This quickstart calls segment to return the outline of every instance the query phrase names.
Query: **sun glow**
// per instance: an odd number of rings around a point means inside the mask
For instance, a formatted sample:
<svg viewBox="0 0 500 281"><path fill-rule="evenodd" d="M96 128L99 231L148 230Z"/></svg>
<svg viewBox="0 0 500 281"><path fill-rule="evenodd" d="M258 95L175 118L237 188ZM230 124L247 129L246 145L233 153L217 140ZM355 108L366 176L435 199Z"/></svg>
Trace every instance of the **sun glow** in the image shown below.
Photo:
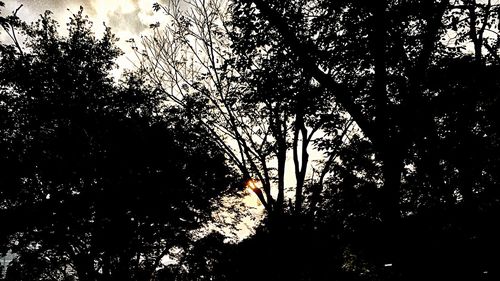
<svg viewBox="0 0 500 281"><path fill-rule="evenodd" d="M250 207L256 207L261 206L262 201L261 203L258 195L263 191L261 191L262 184L260 180L254 179L250 178L252 179L247 180L245 184L245 190L246 196L245 194L244 200L245 204ZM258 196L252 196L252 194L254 194Z"/></svg>
<svg viewBox="0 0 500 281"><path fill-rule="evenodd" d="M255 179L250 179L246 181L245 187L250 191L255 192L259 189L258 185L261 185L260 181Z"/></svg>

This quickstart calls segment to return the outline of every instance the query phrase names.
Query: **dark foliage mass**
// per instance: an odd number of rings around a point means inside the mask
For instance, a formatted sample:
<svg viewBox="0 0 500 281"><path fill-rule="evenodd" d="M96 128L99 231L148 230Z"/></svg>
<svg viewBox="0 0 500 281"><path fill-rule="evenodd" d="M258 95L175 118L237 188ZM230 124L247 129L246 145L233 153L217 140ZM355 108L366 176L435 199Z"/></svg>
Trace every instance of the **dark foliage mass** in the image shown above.
<svg viewBox="0 0 500 281"><path fill-rule="evenodd" d="M130 41L138 58L137 69L116 82L110 76L121 53L109 28L101 39L96 38L81 10L68 23L69 36L59 36L57 24L46 14L30 26L16 17L0 15L0 25L13 43L0 45L0 253L15 254L4 280L419 280L498 280L500 276L500 233L496 224L500 221L500 125L496 116L500 108L500 3L487 0L361 1L195 0L153 5L153 9L168 18L168 25L151 24L151 36L136 42ZM249 238L231 245L223 234L192 235L211 215L214 204L233 182L245 183L262 204L265 217ZM290 164L294 182L286 182L285 169ZM324 156L317 162L310 160L312 149ZM166 266L160 261L167 253L173 260ZM235 206L231 211L243 216Z"/></svg>
<svg viewBox="0 0 500 281"><path fill-rule="evenodd" d="M0 67L1 156L0 197L0 234L1 252L11 251L16 256L7 269L6 280L145 280L152 277L162 258L173 245L182 245L191 236L190 231L201 226L210 213L211 199L220 194L229 183L230 170L224 165L224 157L206 137L207 132L185 117L181 111L171 107L160 107L158 98L136 74L129 74L117 84L109 74L115 67L114 59L121 53L114 45L116 40L108 28L100 40L92 34L90 23L81 10L70 19L67 36L57 35L58 26L47 13L31 26L10 18L4 25L19 28L26 39L24 46L2 45Z"/></svg>

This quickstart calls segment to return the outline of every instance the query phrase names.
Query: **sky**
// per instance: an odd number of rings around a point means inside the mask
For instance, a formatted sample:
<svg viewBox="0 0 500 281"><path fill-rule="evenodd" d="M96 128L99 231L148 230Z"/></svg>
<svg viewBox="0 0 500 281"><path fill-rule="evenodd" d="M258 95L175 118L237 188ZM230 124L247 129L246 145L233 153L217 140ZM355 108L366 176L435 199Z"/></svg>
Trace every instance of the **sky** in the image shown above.
<svg viewBox="0 0 500 281"><path fill-rule="evenodd" d="M59 23L61 27L60 33L64 34L64 27L72 13L76 13L81 5L84 9L84 12L94 24L94 31L98 37L103 33L104 27L103 23L110 27L120 40L117 44L125 54L117 60L117 64L120 66L119 70L115 73L115 77L119 77L120 73L125 69L129 69L133 68L132 62L135 56L131 52L131 45L125 41L131 38L137 38L141 35L147 35L150 30L149 25L157 22L164 23L166 18L161 12L155 13L152 8L153 4L156 2L165 4L168 0L2 0L5 4L2 14L6 15L17 8L23 3L23 7L19 10L18 16L22 19L28 22L36 21L45 10L49 10L53 12L53 16ZM295 182L293 165L290 154L288 158L286 176L286 186L292 186ZM321 159L322 155L315 151L310 151L310 164L316 160ZM256 198L250 198L252 202L245 202L251 205L256 205ZM7 38L0 38L0 41L5 41Z"/></svg>
<svg viewBox="0 0 500 281"><path fill-rule="evenodd" d="M46 10L50 10L54 13L54 17L60 22L66 22L72 12L76 12L81 5L96 25L100 25L103 22L110 26L118 33L124 33L135 34L139 33L148 27L150 23L153 23L158 16L153 13L152 8L153 3L162 1L154 0L121 0L117 1L113 0L8 0L4 1L6 5L5 12L13 10L23 4L19 14L21 18L29 21L35 19Z"/></svg>
<svg viewBox="0 0 500 281"><path fill-rule="evenodd" d="M150 24L163 21L164 17L161 13L154 13L152 7L155 2L161 3L166 1L158 0L3 0L5 7L2 12L4 16L17 9L22 3L23 7L18 11L18 16L23 20L29 22L36 21L44 11L49 10L53 13L53 17L58 21L61 27L61 33L64 34L64 28L69 18L72 14L77 12L81 5L84 9L84 13L88 15L93 24L95 33L99 37L104 30L104 23L109 26L120 40L117 45L127 54L118 59L117 63L121 66L121 70L132 67L130 60L133 56L130 55L130 45L124 41L132 38L136 38L143 34L148 33ZM3 38L0 38L4 43L7 39L3 33Z"/></svg>
<svg viewBox="0 0 500 281"><path fill-rule="evenodd" d="M49 10L53 13L53 17L58 21L61 27L60 33L64 34L65 25L72 14L77 12L80 6L84 7L84 12L94 24L94 31L99 38L104 30L104 23L111 28L120 40L117 44L125 54L116 61L120 68L115 74L117 78L124 69L133 68L132 62L135 56L131 53L131 46L126 41L131 38L137 38L141 35L147 35L150 30L149 25L158 22L163 23L166 17L161 12L157 13L153 12L152 6L155 2L164 3L169 0L2 0L5 4L2 14L5 16L23 4L23 6L19 11L18 16L23 20L29 22L36 21L45 10ZM238 236L243 237L248 235L248 229L252 228L252 219L260 219L263 212L263 208L259 203L255 195L249 194L243 198L243 203L248 207L249 217L241 224L242 229ZM293 165L290 154L287 162L286 177L285 182L286 186L293 186L295 182L293 169ZM310 160L310 164L323 157L316 151L309 151L311 155ZM221 213L222 219L231 221L231 218ZM6 41L4 33L4 38L0 38L0 41Z"/></svg>
<svg viewBox="0 0 500 281"><path fill-rule="evenodd" d="M54 0L1 0L5 3L5 7L2 12L4 16L15 10L22 4L24 6L18 11L18 16L23 20L27 22L32 22L37 20L44 11L49 10L53 13L53 18L57 20L61 27L60 33L64 35L65 29L65 25L72 14L77 12L81 5L84 9L84 14L88 15L93 24L94 31L99 38L105 28L103 23L110 27L120 40L117 45L126 53L116 61L121 70L134 67L130 62L134 56L131 52L131 46L125 41L131 38L137 38L141 35L147 35L150 30L149 25L158 22L164 22L165 17L161 12L157 13L153 12L152 6L155 2L164 3L169 0ZM226 233L232 240L235 236L241 239L249 235L256 222L262 218L263 212L263 208L255 195L251 194L247 194L240 199L247 210L248 214L237 226L240 230L235 234ZM235 200L235 198L225 198L222 203L227 205L214 214L223 223L231 224L234 219L233 215L229 210L233 208L229 200ZM4 36L0 41L9 40ZM120 73L116 73L118 77Z"/></svg>

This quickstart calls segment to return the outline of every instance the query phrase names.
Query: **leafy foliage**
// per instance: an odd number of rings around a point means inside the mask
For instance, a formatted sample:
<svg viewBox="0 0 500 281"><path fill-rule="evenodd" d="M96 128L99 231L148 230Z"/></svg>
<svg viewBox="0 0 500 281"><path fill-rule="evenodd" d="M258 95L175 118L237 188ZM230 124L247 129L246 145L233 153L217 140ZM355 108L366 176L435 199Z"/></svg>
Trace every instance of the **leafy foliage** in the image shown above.
<svg viewBox="0 0 500 281"><path fill-rule="evenodd" d="M488 166L495 167L497 142L488 137L498 134L492 130L497 122L486 111L494 112L497 105L494 92L498 92L496 49L488 47L498 40L496 32L487 31L498 18L496 4L471 1L374 2L336 1L236 1L234 15L244 34L257 34L256 38L244 36L249 43L241 46L243 51L266 43L272 49L289 48L288 58L295 57L299 67L325 88L345 116L350 116L356 124L350 130L349 119L324 124L325 139L318 143L325 152L329 170L312 188L310 199L313 207L318 202L320 207L311 209L315 226L330 225L344 249L350 249L360 261L368 260L379 278L412 279L460 276L478 279L482 274L495 275L490 263L494 258L489 250L479 245L499 246L485 231L488 219L498 216L497 178L488 175ZM456 42L445 41L447 36L455 36ZM266 35L273 36L273 40L260 40ZM480 262L470 256L485 257ZM384 269L383 264L391 264L390 270ZM327 136L345 136L337 139Z"/></svg>
<svg viewBox="0 0 500 281"><path fill-rule="evenodd" d="M0 217L10 227L0 231L4 253L10 249L18 255L8 271L8 280L52 279L107 280L421 280L441 279L498 280L499 233L494 224L500 218L499 167L499 124L495 115L499 108L499 4L494 1L455 0L417 1L341 1L180 0L153 6L153 11L164 14L167 24L150 24L151 35L132 45L138 58L138 69L116 84L110 76L120 51L114 47L115 38L108 29L101 39L96 39L81 11L70 20L68 38L57 34L57 24L46 13L35 25L26 25L14 15L0 18L2 26L14 43L0 46L0 151L2 158ZM253 236L232 245L220 233L197 236L192 233L209 217L214 198L232 181L227 163L238 172L239 185L248 185L264 206L267 214ZM291 166L296 180L288 187L285 181L286 167ZM28 40L22 44L13 32L20 29ZM310 151L322 153L325 159L311 161ZM167 255L175 260L162 267L161 259Z"/></svg>
<svg viewBox="0 0 500 281"><path fill-rule="evenodd" d="M189 231L200 227L209 215L212 207L211 199L223 192L230 183L230 170L226 167L224 158L207 136L207 132L189 121L177 108L161 106L156 92L146 85L140 76L130 73L120 82L115 82L110 74L116 66L114 61L122 52L114 45L116 39L108 27L102 38L97 39L92 32L91 23L81 9L69 21L67 38L58 34L58 25L47 12L33 25L24 25L22 32L26 39L23 51L7 47L2 47L0 70L2 123L1 128L1 188L2 252L9 248L17 257L8 270L7 280L49 280L76 277L80 280L137 280L149 278L161 264L161 260L172 246L185 244L193 235Z"/></svg>

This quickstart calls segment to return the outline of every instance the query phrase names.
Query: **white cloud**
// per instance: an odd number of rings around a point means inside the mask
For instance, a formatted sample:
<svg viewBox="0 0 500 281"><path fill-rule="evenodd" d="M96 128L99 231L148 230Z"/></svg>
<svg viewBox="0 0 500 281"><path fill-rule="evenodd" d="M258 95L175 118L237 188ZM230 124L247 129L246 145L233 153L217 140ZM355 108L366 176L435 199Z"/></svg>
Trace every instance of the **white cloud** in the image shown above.
<svg viewBox="0 0 500 281"><path fill-rule="evenodd" d="M158 0L122 0L118 1L102 0L50 0L45 1L33 0L13 0L11 1L4 1L6 5L2 12L3 15L9 14L23 3L23 7L19 11L18 16L22 19L28 22L36 21L45 10L49 10L53 12L52 17L59 22L61 28L60 33L65 34L66 23L71 15L79 10L80 5L84 8L84 12L93 23L94 31L98 37L103 33L105 26L109 26L120 40L117 45L127 54L131 51L129 44L124 41L133 38L137 39L142 35L146 35L150 33L149 25L158 22L165 22L166 18L162 13L154 13L152 7L155 2L163 2ZM117 60L121 68L131 68L132 65L129 60L134 57L131 55L125 55ZM7 34L3 33L0 36L0 42L8 42Z"/></svg>

